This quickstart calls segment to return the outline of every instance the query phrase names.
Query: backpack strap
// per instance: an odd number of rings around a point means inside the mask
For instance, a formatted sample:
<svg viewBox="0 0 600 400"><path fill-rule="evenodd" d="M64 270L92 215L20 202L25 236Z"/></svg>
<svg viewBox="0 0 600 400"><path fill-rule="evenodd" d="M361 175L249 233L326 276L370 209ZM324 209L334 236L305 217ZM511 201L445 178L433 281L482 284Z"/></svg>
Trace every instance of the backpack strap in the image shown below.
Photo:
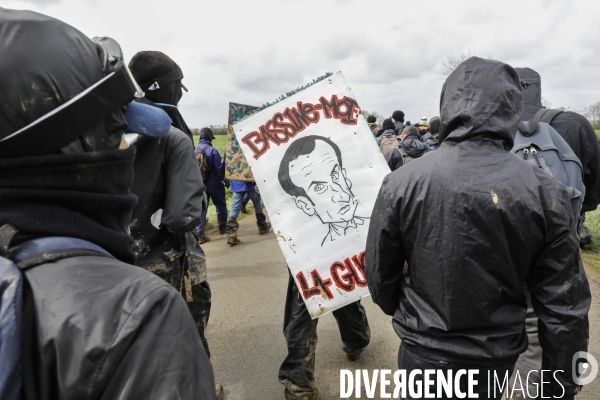
<svg viewBox="0 0 600 400"><path fill-rule="evenodd" d="M9 252L10 243L18 231L17 229L8 224L7 224L0 227L0 257L8 258Z"/></svg>
<svg viewBox="0 0 600 400"><path fill-rule="evenodd" d="M541 122L545 123L550 124L553 119L559 114L563 112L564 111L553 109L542 108L536 112L530 119L530 121Z"/></svg>
<svg viewBox="0 0 600 400"><path fill-rule="evenodd" d="M537 130L537 123L534 121L529 121L529 129L524 125L523 121L520 121L518 126L518 130L523 136L528 137Z"/></svg>
<svg viewBox="0 0 600 400"><path fill-rule="evenodd" d="M10 249L8 258L12 259L19 269L23 270L40 264L77 256L104 256L114 258L111 254L99 246L87 241L80 239L68 237L44 237L24 242Z"/></svg>

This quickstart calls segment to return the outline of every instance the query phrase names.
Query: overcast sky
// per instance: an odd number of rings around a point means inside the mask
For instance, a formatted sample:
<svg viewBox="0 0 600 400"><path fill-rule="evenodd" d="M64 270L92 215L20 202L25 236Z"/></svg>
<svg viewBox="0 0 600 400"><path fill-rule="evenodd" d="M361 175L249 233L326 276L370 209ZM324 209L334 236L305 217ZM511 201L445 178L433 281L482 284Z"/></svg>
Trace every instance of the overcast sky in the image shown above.
<svg viewBox="0 0 600 400"><path fill-rule="evenodd" d="M600 45L600 30L597 21L600 10L600 0L487 1L407 0L287 0L219 1L199 0L2 0L2 7L34 10L65 21L89 36L111 36L121 44L127 60L140 50L160 50L180 64L184 74L184 83L190 91L180 101L180 110L191 128L226 123L229 101L259 106L327 72L343 71L360 106L388 117L396 109L404 110L409 121L416 122L424 114L438 115L440 91L444 81L440 68L448 55L468 52L504 61L515 67L531 67L542 75L543 96L555 107L562 106L577 110L600 100L600 69L597 58Z"/></svg>

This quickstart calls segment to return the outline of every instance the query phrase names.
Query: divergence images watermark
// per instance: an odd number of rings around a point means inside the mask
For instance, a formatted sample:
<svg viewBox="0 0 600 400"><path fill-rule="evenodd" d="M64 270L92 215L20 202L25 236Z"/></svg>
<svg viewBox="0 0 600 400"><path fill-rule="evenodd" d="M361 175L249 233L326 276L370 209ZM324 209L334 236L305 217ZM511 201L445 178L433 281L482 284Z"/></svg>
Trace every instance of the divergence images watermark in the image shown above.
<svg viewBox="0 0 600 400"><path fill-rule="evenodd" d="M409 396L415 399L434 399L442 396L461 399L478 399L479 395L476 390L482 391L478 384L482 378L479 369L463 369L446 371L433 369L416 369L409 372L405 370L373 370L369 377L369 370L358 370L354 371L342 369L340 373L340 398L361 397L363 386L365 398L387 398L405 398ZM509 376L508 372L499 375L494 371L487 370L487 392L482 393L482 397L495 397L507 391L509 398L521 397L549 399L554 398L559 399L564 397L565 389L557 377L558 373L565 370L531 370L524 377L515 369L515 377L513 385L509 387ZM578 352L573 356L572 363L573 380L578 385L585 385L591 383L596 377L598 373L598 363L594 356L585 352ZM558 396L550 396L544 392L544 387L551 384L556 387L557 383L562 389L562 394Z"/></svg>

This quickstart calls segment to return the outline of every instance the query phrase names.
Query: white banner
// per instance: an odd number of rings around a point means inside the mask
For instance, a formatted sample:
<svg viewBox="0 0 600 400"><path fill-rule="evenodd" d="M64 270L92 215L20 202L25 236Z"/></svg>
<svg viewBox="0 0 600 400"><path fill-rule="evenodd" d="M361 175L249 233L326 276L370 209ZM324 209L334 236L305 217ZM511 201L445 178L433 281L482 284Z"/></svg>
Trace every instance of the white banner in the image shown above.
<svg viewBox="0 0 600 400"><path fill-rule="evenodd" d="M341 72L339 72L235 124L235 134L256 180L282 251L311 316L315 318L369 295L363 268L365 246L371 214L382 180L390 171L381 153L353 95Z"/></svg>

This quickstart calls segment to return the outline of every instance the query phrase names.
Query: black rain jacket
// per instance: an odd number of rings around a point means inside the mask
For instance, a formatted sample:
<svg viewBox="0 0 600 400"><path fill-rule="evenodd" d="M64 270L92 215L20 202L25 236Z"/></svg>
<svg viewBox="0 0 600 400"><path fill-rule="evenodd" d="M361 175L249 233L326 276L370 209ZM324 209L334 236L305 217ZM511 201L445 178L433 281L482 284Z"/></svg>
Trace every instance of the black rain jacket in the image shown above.
<svg viewBox="0 0 600 400"><path fill-rule="evenodd" d="M130 191L140 198L131 220L130 229L134 242L133 248L137 258L135 264L161 277L177 289L181 288L182 276L186 269L192 285L199 284L207 280L206 262L204 254L192 232L199 223L202 214L204 185L193 149L185 133L172 126L170 132L164 138L155 138L140 136L135 144L137 152L134 168L135 177ZM163 209L161 218L155 217L155 224L161 224L158 230L152 223L152 217L159 209ZM166 257L165 253L170 253L170 258Z"/></svg>
<svg viewBox="0 0 600 400"><path fill-rule="evenodd" d="M102 400L125 399L215 399L213 372L192 317L182 296L165 281L137 267L103 256L73 257L31 268L25 272L34 294L38 344L36 379L39 399L97 399Z"/></svg>
<svg viewBox="0 0 600 400"><path fill-rule="evenodd" d="M594 211L600 202L600 149L596 133L587 118L575 112L566 111L557 115L550 124L567 142L582 163L584 175L584 183L586 190L582 212ZM529 84L523 90L523 98L524 106L522 120L527 121L539 110L543 108L541 100L541 78L537 72L529 68L516 68L521 80Z"/></svg>
<svg viewBox="0 0 600 400"><path fill-rule="evenodd" d="M447 79L441 93L441 147L424 158L417 159L388 175L383 182L373 210L366 248L366 275L373 300L387 314L393 316L393 325L404 344L436 354L434 358L494 365L514 363L527 346L525 330L526 302L522 286L525 281L532 294L533 305L539 320L539 336L543 352L543 369L566 371L557 375L570 398L575 391L571 371L571 360L574 352L586 350L588 335L587 314L590 304L589 285L574 278L580 269L578 245L568 194L564 187L549 175L517 158L509 152L521 116L522 100L518 77L514 69L505 64L473 57L462 64ZM562 389L553 381L543 392L561 395Z"/></svg>

